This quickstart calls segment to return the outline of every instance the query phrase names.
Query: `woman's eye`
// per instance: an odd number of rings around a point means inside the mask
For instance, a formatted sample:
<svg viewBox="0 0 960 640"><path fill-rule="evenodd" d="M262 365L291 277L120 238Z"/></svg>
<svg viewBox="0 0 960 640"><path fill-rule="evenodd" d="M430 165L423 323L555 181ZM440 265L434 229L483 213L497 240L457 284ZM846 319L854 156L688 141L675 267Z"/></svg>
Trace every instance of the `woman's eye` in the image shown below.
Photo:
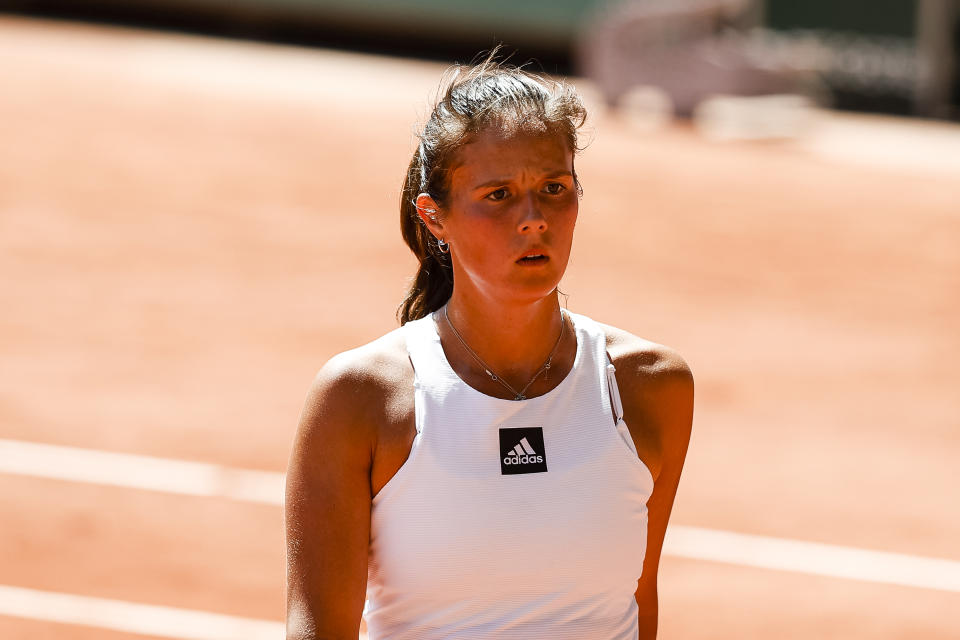
<svg viewBox="0 0 960 640"><path fill-rule="evenodd" d="M503 188L494 191L487 195L488 199L496 201L505 199L508 194L507 190Z"/></svg>
<svg viewBox="0 0 960 640"><path fill-rule="evenodd" d="M567 188L561 183L548 183L545 188L548 194L556 195L561 193Z"/></svg>

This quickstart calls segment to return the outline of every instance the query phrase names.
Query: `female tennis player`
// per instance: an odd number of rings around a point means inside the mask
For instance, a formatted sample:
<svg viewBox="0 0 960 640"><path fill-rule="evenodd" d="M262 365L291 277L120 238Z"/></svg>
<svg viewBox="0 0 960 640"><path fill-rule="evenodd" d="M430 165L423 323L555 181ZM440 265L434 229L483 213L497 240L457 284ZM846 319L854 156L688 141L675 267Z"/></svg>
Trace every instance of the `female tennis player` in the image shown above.
<svg viewBox="0 0 960 640"><path fill-rule="evenodd" d="M569 260L581 190L574 167L578 131L587 114L571 86L489 60L454 74L424 127L407 173L400 204L402 235L421 264L399 313L402 327L362 347L337 355L322 367L309 391L288 468L285 510L287 545L287 638L356 640L362 615L371 640L505 639L602 640L654 639L657 626L657 573L663 540L690 437L694 383L687 365L674 351L560 307L557 288Z"/></svg>

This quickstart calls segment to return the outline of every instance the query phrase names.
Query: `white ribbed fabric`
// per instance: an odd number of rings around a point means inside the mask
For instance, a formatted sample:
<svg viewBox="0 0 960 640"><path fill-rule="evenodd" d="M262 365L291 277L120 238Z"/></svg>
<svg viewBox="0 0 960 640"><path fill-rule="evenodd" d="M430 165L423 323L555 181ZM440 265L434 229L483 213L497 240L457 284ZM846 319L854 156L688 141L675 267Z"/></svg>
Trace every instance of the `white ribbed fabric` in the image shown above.
<svg viewBox="0 0 960 640"><path fill-rule="evenodd" d="M503 400L483 394L464 383L446 361L432 316L404 325L414 370L417 433L407 461L372 501L366 618L370 640L541 640L636 640L638 610L634 597L646 548L647 502L653 490L653 477L639 458L622 418L614 424L614 409L620 415L618 391L607 360L603 328L585 316L569 313L575 327L577 351L573 368L556 388L542 396L522 401ZM500 428L542 427L545 472L502 475ZM530 451L529 439L517 451Z"/></svg>

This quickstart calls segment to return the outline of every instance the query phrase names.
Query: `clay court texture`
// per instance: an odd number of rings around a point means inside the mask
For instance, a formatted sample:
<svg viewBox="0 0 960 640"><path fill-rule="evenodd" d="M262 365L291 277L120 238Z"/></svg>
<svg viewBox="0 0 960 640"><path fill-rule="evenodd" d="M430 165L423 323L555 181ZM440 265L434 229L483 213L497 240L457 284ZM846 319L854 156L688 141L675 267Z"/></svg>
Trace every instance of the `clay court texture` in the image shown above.
<svg viewBox="0 0 960 640"><path fill-rule="evenodd" d="M425 113L444 66L433 63L4 17L0 22L0 553L0 638L281 638L284 609L282 476L307 386L327 357L389 331L414 262L399 238L397 202L403 172L414 147L413 124ZM821 113L802 136L788 141L710 142L688 125L642 131L619 115L594 107L578 169L585 189L572 261L562 286L570 308L680 350L698 383L694 431L660 571L660 638L960 638L960 329L960 127L862 116Z"/></svg>

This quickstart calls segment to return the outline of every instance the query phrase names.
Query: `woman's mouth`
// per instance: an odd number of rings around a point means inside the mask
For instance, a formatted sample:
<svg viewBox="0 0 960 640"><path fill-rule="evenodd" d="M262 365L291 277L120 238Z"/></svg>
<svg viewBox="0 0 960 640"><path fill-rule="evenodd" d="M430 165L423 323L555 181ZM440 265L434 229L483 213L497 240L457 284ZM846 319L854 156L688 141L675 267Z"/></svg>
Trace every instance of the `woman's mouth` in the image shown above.
<svg viewBox="0 0 960 640"><path fill-rule="evenodd" d="M521 258L516 261L518 264L527 265L539 265L544 264L549 261L549 257L542 254L531 254Z"/></svg>

